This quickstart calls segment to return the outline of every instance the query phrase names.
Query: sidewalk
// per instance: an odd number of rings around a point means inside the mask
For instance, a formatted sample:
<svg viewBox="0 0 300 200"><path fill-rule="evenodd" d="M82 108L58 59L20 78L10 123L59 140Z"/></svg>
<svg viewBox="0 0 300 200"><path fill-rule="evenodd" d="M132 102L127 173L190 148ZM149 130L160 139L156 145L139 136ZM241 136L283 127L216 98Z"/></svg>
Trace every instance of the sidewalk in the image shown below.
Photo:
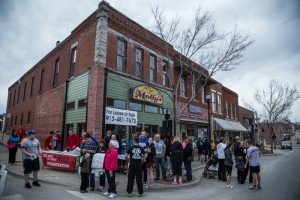
<svg viewBox="0 0 300 200"><path fill-rule="evenodd" d="M80 177L77 172L65 171L53 169L46 167L39 171L38 179L42 183L50 183L73 187L79 190L80 184ZM20 171L23 169L21 159L21 152L22 151L18 150L16 158L16 163L12 165L8 165L8 149L6 148L6 144L8 136L4 135L3 140L0 139L0 163L6 165L6 169L10 175L13 175L18 177L23 178L23 172ZM188 187L196 185L200 182L200 177L196 177L194 176L192 181L188 182L185 182L186 177L183 177L183 185L171 185L172 177L168 177L166 182L163 180L155 181L155 190L149 190L145 189L145 191L168 190L181 187ZM116 173L116 182L118 191L126 191L127 183L127 176L122 173ZM204 168L205 164L198 161L195 156L195 161L192 162L192 171L198 170ZM96 182L96 187L98 186L99 182ZM2 133L0 133L0 137L2 138ZM42 168L42 163L40 158L41 166Z"/></svg>

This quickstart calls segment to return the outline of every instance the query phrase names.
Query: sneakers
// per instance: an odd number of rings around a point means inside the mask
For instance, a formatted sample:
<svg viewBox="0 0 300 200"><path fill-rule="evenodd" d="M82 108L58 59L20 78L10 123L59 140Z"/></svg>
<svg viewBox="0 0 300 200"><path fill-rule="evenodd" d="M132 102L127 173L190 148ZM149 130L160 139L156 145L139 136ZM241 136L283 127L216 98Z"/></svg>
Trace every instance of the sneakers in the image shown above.
<svg viewBox="0 0 300 200"><path fill-rule="evenodd" d="M234 187L233 185L226 185L226 188L231 189L235 188Z"/></svg>
<svg viewBox="0 0 300 200"><path fill-rule="evenodd" d="M144 196L143 192L142 194L139 194L139 197L143 197Z"/></svg>
<svg viewBox="0 0 300 200"><path fill-rule="evenodd" d="M261 187L259 184L257 187L260 191Z"/></svg>
<svg viewBox="0 0 300 200"><path fill-rule="evenodd" d="M33 181L32 184L34 186L36 186L40 187L41 186L38 181Z"/></svg>
<svg viewBox="0 0 300 200"><path fill-rule="evenodd" d="M174 180L170 183L173 185L177 185L177 181L175 180Z"/></svg>
<svg viewBox="0 0 300 200"><path fill-rule="evenodd" d="M249 189L254 190L258 190L258 187L254 186L250 186L252 187L249 187Z"/></svg>
<svg viewBox="0 0 300 200"><path fill-rule="evenodd" d="M84 193L84 190L80 190L80 193Z"/></svg>
<svg viewBox="0 0 300 200"><path fill-rule="evenodd" d="M96 188L97 191L101 191L104 187L102 186L100 186Z"/></svg>
<svg viewBox="0 0 300 200"><path fill-rule="evenodd" d="M94 188L90 188L90 191L94 191L95 189Z"/></svg>
<svg viewBox="0 0 300 200"><path fill-rule="evenodd" d="M153 188L154 190L154 186L152 185L148 185L148 189L152 190Z"/></svg>
<svg viewBox="0 0 300 200"><path fill-rule="evenodd" d="M111 194L112 193L106 192L104 192L103 195L107 196Z"/></svg>
<svg viewBox="0 0 300 200"><path fill-rule="evenodd" d="M182 184L182 180L180 180L179 179L178 184Z"/></svg>
<svg viewBox="0 0 300 200"><path fill-rule="evenodd" d="M148 186L147 182L144 182L144 186L147 187Z"/></svg>
<svg viewBox="0 0 300 200"><path fill-rule="evenodd" d="M25 183L25 188L31 188L31 186L29 182Z"/></svg>
<svg viewBox="0 0 300 200"><path fill-rule="evenodd" d="M131 193L127 193L127 197L132 197L132 194Z"/></svg>
<svg viewBox="0 0 300 200"><path fill-rule="evenodd" d="M115 193L111 193L108 197L109 198L113 198L117 196Z"/></svg>

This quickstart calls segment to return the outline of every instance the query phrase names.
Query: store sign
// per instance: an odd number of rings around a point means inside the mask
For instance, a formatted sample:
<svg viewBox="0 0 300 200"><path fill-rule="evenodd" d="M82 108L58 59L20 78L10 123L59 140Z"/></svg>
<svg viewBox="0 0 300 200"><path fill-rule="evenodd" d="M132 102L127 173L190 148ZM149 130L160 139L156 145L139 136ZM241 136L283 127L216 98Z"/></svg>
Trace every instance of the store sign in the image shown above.
<svg viewBox="0 0 300 200"><path fill-rule="evenodd" d="M190 103L189 108L189 112L199 114L203 113L202 112L202 110L200 106L192 105Z"/></svg>
<svg viewBox="0 0 300 200"><path fill-rule="evenodd" d="M152 87L145 85L141 85L143 86L138 86L133 89L132 94L132 98L135 100L144 101L155 104L163 104L163 98L157 90Z"/></svg>
<svg viewBox="0 0 300 200"><path fill-rule="evenodd" d="M106 124L111 124L122 125L137 126L137 112L135 111L126 110L107 107L106 106L105 123Z"/></svg>

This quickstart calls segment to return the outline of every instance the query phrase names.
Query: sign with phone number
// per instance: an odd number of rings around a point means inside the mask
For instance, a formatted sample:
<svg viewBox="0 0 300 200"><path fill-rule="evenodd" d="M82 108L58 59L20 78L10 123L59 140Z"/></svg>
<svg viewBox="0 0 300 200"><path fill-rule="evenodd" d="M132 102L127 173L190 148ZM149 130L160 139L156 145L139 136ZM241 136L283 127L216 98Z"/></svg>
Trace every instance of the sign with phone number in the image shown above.
<svg viewBox="0 0 300 200"><path fill-rule="evenodd" d="M122 125L137 126L137 112L135 111L126 110L107 107L106 106L105 123L106 124L111 124Z"/></svg>

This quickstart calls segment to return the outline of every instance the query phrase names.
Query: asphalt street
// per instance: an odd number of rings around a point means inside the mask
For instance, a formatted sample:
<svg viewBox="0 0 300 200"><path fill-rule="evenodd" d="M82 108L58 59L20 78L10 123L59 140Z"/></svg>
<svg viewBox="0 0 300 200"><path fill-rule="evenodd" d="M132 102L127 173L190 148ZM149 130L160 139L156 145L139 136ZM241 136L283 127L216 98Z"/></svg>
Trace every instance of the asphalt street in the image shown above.
<svg viewBox="0 0 300 200"><path fill-rule="evenodd" d="M292 151L288 150L280 151L280 156L265 156L261 157L262 190L254 191L248 189L251 184L247 183L239 185L236 180L235 171L233 172L234 176L232 182L235 187L234 189L225 189L225 182L221 182L216 179L210 179L202 178L202 179L199 185L188 188L182 188L174 190L170 189L166 191L145 191L145 196L141 199L170 199L174 200L197 199L220 199L225 200L229 199L234 200L255 200L269 199L276 200L300 200L300 175L299 171L300 167L300 145L294 147ZM79 193L78 188L75 188L43 183L42 187L39 188L25 189L23 180L9 175L7 181L2 200L13 199L26 199L30 200L41 199L45 200L62 199L66 200L70 199L74 200L79 199L101 199L109 199L98 192L90 192L86 194ZM117 199L131 199L125 196L125 191L118 191ZM202 170L194 171L194 175L201 176ZM136 191L134 193L133 199L139 198Z"/></svg>

